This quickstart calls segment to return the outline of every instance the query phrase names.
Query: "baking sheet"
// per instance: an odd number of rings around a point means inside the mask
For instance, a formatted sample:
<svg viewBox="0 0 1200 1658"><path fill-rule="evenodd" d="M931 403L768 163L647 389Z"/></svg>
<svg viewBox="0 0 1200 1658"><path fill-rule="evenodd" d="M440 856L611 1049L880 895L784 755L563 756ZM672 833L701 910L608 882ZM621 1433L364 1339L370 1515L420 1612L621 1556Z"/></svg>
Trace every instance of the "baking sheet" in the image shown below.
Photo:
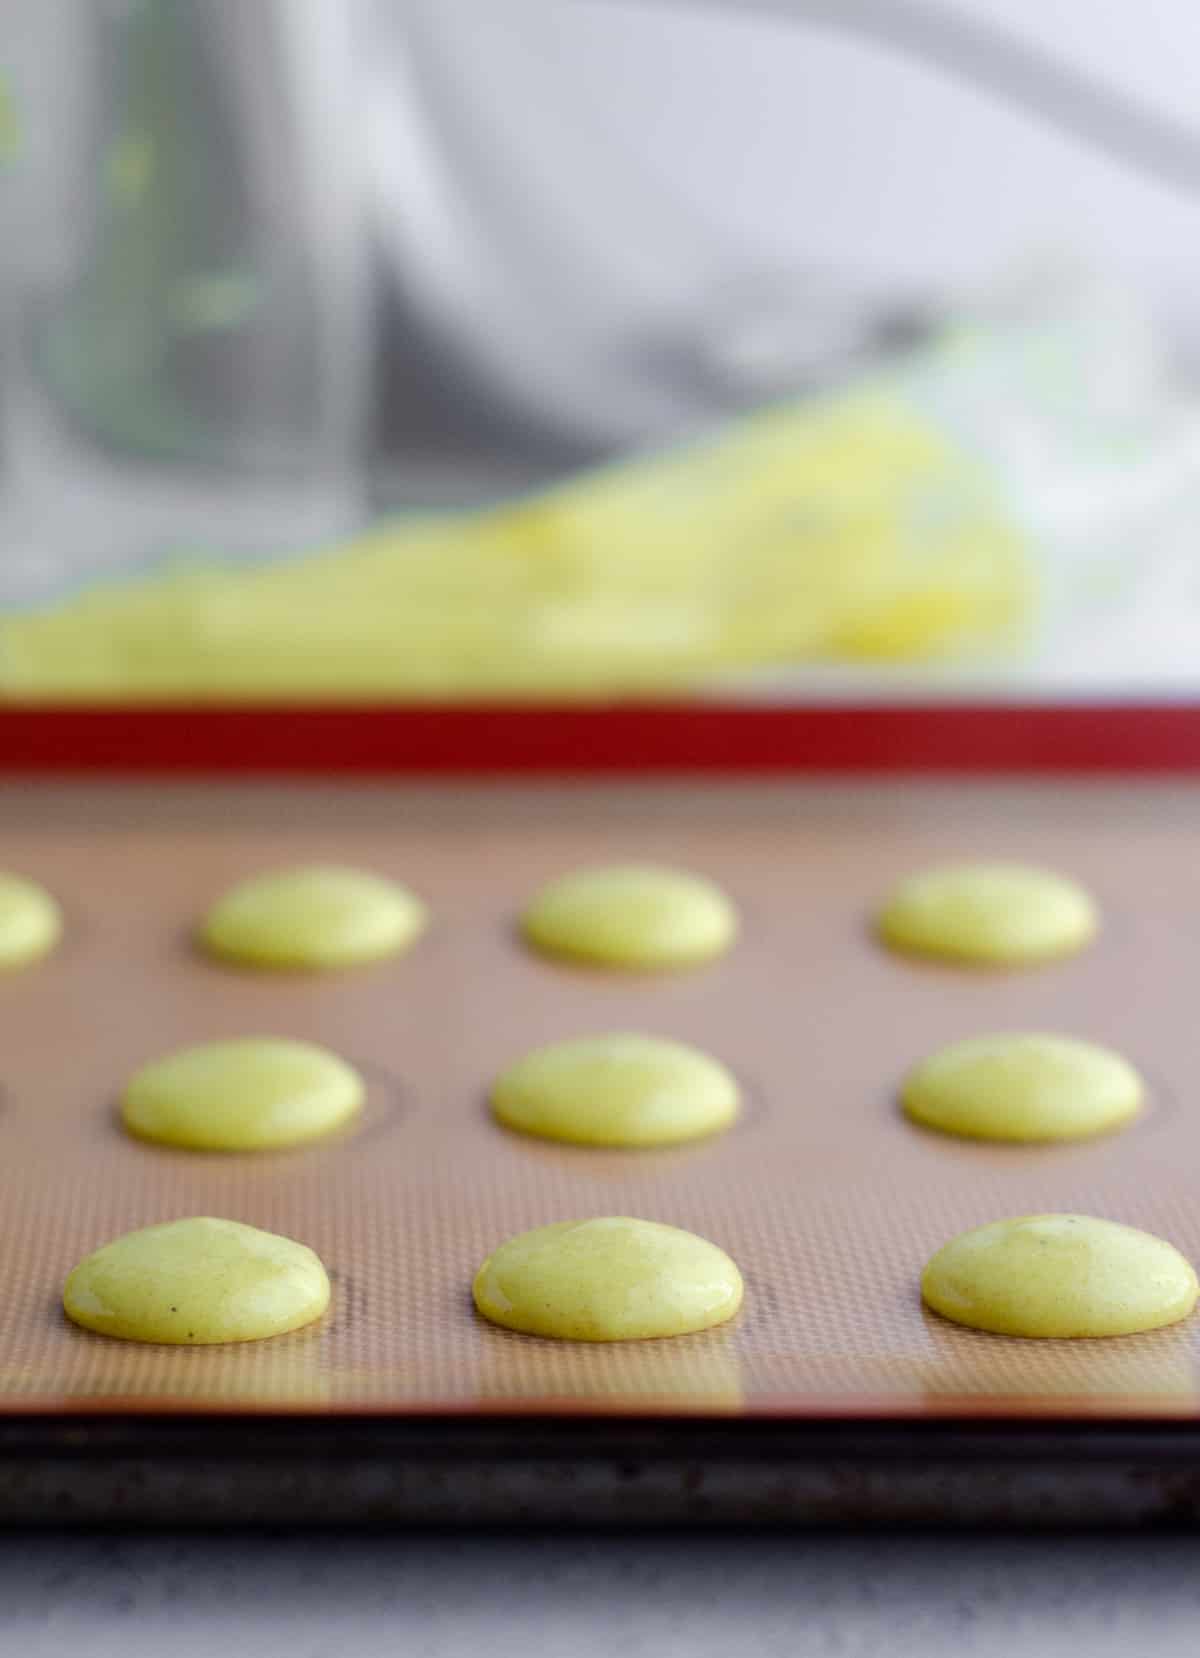
<svg viewBox="0 0 1200 1658"><path fill-rule="evenodd" d="M957 1329L920 1308L916 1283L925 1258L954 1232L1006 1215L1058 1208L1106 1215L1157 1231L1200 1260L1200 1211L1193 1192L1200 1123L1189 1096L1196 1057L1195 964L1200 954L1200 785L906 783L884 787L811 781L786 785L313 787L7 784L0 791L0 864L42 879L66 905L68 938L52 960L0 979L0 1143L6 1175L0 1214L0 1412L534 1413L700 1414L797 1418L987 1414L1195 1417L1197 1322L1121 1341L1027 1343ZM680 1340L598 1347L539 1341L486 1326L472 1311L468 1286L480 1259L506 1235L547 1221L622 1212L693 1228L731 1251L747 1278L745 1309L728 1327ZM66 1271L96 1245L137 1225L208 1212L291 1234L318 1249L335 1281L332 1313L320 1326L269 1342L205 1349L138 1347L87 1334L65 1323L57 1299ZM552 1146L503 1132L485 1113L488 1080L532 1044L609 1029L636 1029L698 1042L735 1068L748 1094L744 1121L726 1137L666 1152L611 1152ZM371 1097L361 1125L340 1139L287 1153L243 1156L174 1152L128 1140L114 1118L120 1083L142 1061L186 1043L242 1034L295 1035L327 1043L366 1071ZM1056 1148L982 1147L922 1133L899 1117L894 1095L906 1067L940 1043L1003 1027L1059 1030L1115 1044L1148 1074L1151 1104L1137 1126L1110 1139ZM1103 904L1105 931L1088 954L1032 972L994 975L919 965L883 954L869 938L869 912L894 879L929 861L978 853L1047 862L1087 882ZM189 930L209 900L235 879L287 861L329 858L366 865L410 883L430 902L433 926L409 957L342 975L276 978L207 963L192 951ZM665 860L706 872L729 888L743 912L743 939L724 962L676 977L618 977L542 962L521 949L513 924L523 898L544 880L580 864L628 858Z"/></svg>

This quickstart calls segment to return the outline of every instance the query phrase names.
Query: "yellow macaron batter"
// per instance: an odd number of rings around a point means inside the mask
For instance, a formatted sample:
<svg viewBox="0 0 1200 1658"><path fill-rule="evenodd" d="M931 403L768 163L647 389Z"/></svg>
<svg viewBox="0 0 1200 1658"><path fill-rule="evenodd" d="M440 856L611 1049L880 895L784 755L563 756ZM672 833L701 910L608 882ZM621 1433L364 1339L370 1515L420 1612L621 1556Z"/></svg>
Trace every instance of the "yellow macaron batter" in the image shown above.
<svg viewBox="0 0 1200 1658"><path fill-rule="evenodd" d="M523 913L522 929L527 942L544 954L608 967L639 970L685 967L708 961L728 950L737 933L737 913L730 899L710 880L687 872L651 865L621 865L583 870L563 877L542 888Z"/></svg>
<svg viewBox="0 0 1200 1658"><path fill-rule="evenodd" d="M492 1113L505 1126L530 1135L583 1145L629 1147L665 1145L708 1136L728 1127L737 1117L740 1099L737 1081L720 1062L685 1044L636 1034L616 1033L569 1040L535 1049L504 1071L492 1088Z"/></svg>
<svg viewBox="0 0 1200 1658"><path fill-rule="evenodd" d="M1052 872L1015 863L985 862L946 865L911 876L894 890L876 920L881 941L898 952L967 964L1010 966L1029 965L1072 954L1088 943L1098 929L1098 912L1089 894L1075 882Z"/></svg>
<svg viewBox="0 0 1200 1658"><path fill-rule="evenodd" d="M419 899L403 886L373 873L338 865L323 864L278 870L247 879L221 897L203 920L199 937L204 950L218 958L261 968L312 970L348 967L400 954L413 943L426 925L426 909Z"/></svg>
<svg viewBox="0 0 1200 1658"><path fill-rule="evenodd" d="M348 1122L360 1109L366 1093L362 1079L348 1063L313 1043L273 1038L245 1038L207 1043L182 1049L145 1065L127 1082L120 1109L126 1129L138 1138L190 1149L238 1151L288 1147L330 1134Z"/></svg>
<svg viewBox="0 0 1200 1658"><path fill-rule="evenodd" d="M0 871L0 970L23 966L48 954L58 942L62 929L61 911L55 899L39 884L16 874Z"/></svg>
<svg viewBox="0 0 1200 1658"><path fill-rule="evenodd" d="M684 1335L723 1323L736 1313L744 1296L741 1276L734 1262L714 1244L678 1228L635 1218L607 1217L547 1225L518 1235L499 1246L480 1268L472 1286L476 1307L486 1319L510 1329L538 1336L590 1342L605 1342Z"/></svg>
<svg viewBox="0 0 1200 1658"><path fill-rule="evenodd" d="M1109 1220L1073 1214L1045 1214L998 1221L955 1237L932 1257L921 1278L922 1298L934 1311L959 1324L990 1332L1034 1338L1108 1337L1137 1333L1178 1322L1192 1311L1197 1298L1197 1277L1191 1265L1172 1245L1152 1235Z"/></svg>
<svg viewBox="0 0 1200 1658"><path fill-rule="evenodd" d="M1028 1142L1069 1140L1111 1132L1137 1116L1144 1099L1144 1085L1136 1070L1116 1052L1090 1042L1044 1033L998 1033L969 1039L943 1047L913 1068L903 1082L901 1099L905 1113L916 1123L948 1134L981 1139Z"/></svg>
<svg viewBox="0 0 1200 1658"><path fill-rule="evenodd" d="M127 1233L93 1252L68 1275L63 1294L64 1310L73 1322L101 1334L134 1341L185 1345L248 1341L278 1335L309 1324L321 1316L330 1301L330 1285L325 1269L313 1250L293 1240L229 1220L193 1216Z"/></svg>

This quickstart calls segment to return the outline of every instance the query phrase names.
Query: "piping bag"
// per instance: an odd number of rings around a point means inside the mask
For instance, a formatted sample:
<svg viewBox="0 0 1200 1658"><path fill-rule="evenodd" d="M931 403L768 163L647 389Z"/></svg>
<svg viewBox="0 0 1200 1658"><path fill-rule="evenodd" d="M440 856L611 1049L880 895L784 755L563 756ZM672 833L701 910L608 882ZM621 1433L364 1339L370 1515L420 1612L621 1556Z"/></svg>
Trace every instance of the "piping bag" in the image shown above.
<svg viewBox="0 0 1200 1658"><path fill-rule="evenodd" d="M1086 569L1089 539L1131 531L1200 476L1196 415L1165 396L1154 341L1138 316L1107 298L1070 301L956 325L889 366L829 394L761 410L671 452L630 459L483 510L387 520L346 543L252 564L196 555L0 617L0 698L9 701L163 702L328 700L603 699L708 691L744 681L749 671L816 663L1009 663L1031 650L1066 570Z"/></svg>

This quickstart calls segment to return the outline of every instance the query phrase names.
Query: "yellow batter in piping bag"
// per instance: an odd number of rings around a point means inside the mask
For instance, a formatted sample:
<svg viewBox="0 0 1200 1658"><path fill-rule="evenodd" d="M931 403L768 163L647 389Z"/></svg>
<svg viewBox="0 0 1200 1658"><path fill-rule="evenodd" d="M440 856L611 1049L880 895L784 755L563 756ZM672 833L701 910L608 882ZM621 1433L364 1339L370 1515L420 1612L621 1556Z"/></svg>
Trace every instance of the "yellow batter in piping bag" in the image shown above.
<svg viewBox="0 0 1200 1658"><path fill-rule="evenodd" d="M956 411L936 411L925 381L964 371L948 347L944 359L818 400L769 408L685 448L609 467L491 509L386 522L343 545L248 566L206 558L170 563L125 579L76 591L45 607L0 615L0 700L96 700L589 698L685 691L755 667L815 660L907 661L990 654L1011 644L1030 616L1031 588L1027 540L977 440L956 437Z"/></svg>

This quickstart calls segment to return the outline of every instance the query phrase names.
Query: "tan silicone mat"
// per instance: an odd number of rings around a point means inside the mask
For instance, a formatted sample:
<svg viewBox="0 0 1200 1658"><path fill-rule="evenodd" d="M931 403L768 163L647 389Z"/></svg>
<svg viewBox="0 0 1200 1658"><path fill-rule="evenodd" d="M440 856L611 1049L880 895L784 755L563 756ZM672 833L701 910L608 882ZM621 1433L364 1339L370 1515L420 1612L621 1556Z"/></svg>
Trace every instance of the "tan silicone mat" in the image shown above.
<svg viewBox="0 0 1200 1658"><path fill-rule="evenodd" d="M1006 1215L1061 1208L1110 1216L1159 1232L1200 1261L1200 1105L1192 1089L1200 1056L1200 786L898 784L876 788L807 782L784 786L294 787L9 784L0 790L0 864L44 880L66 906L67 939L52 960L0 980L0 1410L158 1409L439 1411L566 1410L944 1415L967 1411L1196 1413L1200 1319L1152 1335L1107 1342L1024 1342L958 1330L920 1308L916 1283L925 1258L954 1232ZM481 1257L508 1234L548 1221L608 1213L644 1216L697 1230L732 1252L747 1279L744 1311L726 1328L681 1340L592 1347L520 1338L476 1319L468 1286ZM335 1301L324 1324L271 1342L207 1349L143 1348L89 1335L65 1323L57 1299L65 1272L88 1251L131 1227L204 1212L250 1222L309 1242L330 1267ZM489 1078L534 1043L622 1027L693 1040L726 1060L743 1079L748 1109L733 1133L687 1149L623 1153L555 1147L501 1131L484 1111ZM121 1080L142 1061L188 1042L239 1034L298 1035L327 1043L364 1069L372 1092L362 1124L340 1139L282 1155L175 1153L126 1139L113 1116ZM1044 1028L1098 1038L1123 1049L1149 1076L1153 1098L1141 1122L1111 1139L1050 1149L975 1146L913 1129L896 1112L896 1084L909 1064L943 1041L998 1028ZM1084 956L1035 971L1000 975L918 965L884 954L869 937L870 910L896 877L933 860L993 854L1056 865L1091 885L1104 907L1104 934ZM257 870L308 858L353 862L401 877L429 900L433 925L408 958L339 975L281 978L206 964L189 946L194 919L227 884ZM524 953L513 930L521 900L543 880L580 864L631 858L668 861L709 873L736 896L745 925L737 950L716 966L671 977L619 977L554 965Z"/></svg>

